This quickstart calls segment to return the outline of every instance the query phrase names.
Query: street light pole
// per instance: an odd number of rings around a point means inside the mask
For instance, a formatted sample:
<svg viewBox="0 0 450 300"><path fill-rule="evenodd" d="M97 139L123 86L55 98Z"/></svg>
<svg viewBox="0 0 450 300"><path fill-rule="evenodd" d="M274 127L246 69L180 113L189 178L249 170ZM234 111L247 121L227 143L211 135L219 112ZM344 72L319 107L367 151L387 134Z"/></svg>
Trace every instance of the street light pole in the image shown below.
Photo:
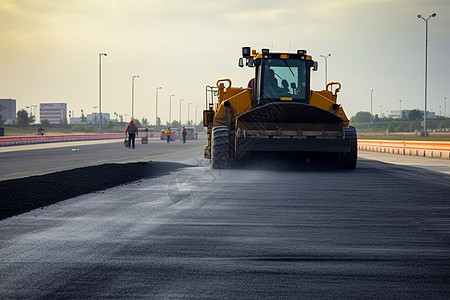
<svg viewBox="0 0 450 300"><path fill-rule="evenodd" d="M102 81L101 80L101 57L103 56L107 56L107 54L105 53L99 53L99 106L99 115L100 119L99 126L99 133L102 133L102 119L101 102L101 90L102 92L101 85Z"/></svg>
<svg viewBox="0 0 450 300"><path fill-rule="evenodd" d="M190 111L190 105L192 105L192 103L188 103L188 118L187 123L189 126L190 119L189 115Z"/></svg>
<svg viewBox="0 0 450 300"><path fill-rule="evenodd" d="M445 103L444 108L444 116L446 119L447 115L446 108L446 103L447 97L444 97L444 105Z"/></svg>
<svg viewBox="0 0 450 300"><path fill-rule="evenodd" d="M172 124L171 119L171 100L172 96L176 96L172 94L170 95L169 106L169 126L173 125Z"/></svg>
<svg viewBox="0 0 450 300"><path fill-rule="evenodd" d="M427 58L428 38L428 20L432 17L436 17L436 13L434 13L425 19L421 14L417 15L418 18L424 20L426 24L426 29L425 52L425 100L424 119L424 131L423 135L426 136L428 136L426 119L427 117Z"/></svg>
<svg viewBox="0 0 450 300"><path fill-rule="evenodd" d="M180 99L179 103L180 102L179 109L179 113L180 127L182 123L181 120L181 102L185 99Z"/></svg>
<svg viewBox="0 0 450 300"><path fill-rule="evenodd" d="M95 114L94 117L94 125L97 121L97 114ZM93 108L94 110L98 108L98 106L94 106Z"/></svg>
<svg viewBox="0 0 450 300"><path fill-rule="evenodd" d="M371 91L371 100L370 104L371 102L370 107L370 112L372 116L372 111L373 97L373 88Z"/></svg>
<svg viewBox="0 0 450 300"><path fill-rule="evenodd" d="M35 115L34 116L35 120L35 124L37 121L37 115L36 117L37 111L37 105L31 105L31 115ZM33 107L34 109L34 114L33 113Z"/></svg>
<svg viewBox="0 0 450 300"><path fill-rule="evenodd" d="M331 54L326 55L328 56L320 55L321 58L322 56L325 60L325 86L326 86L328 82L327 77L327 60L330 55L331 57Z"/></svg>
<svg viewBox="0 0 450 300"><path fill-rule="evenodd" d="M155 114L156 118L155 119L155 125L157 125L158 121L158 90L163 88L161 87L157 87L156 90L156 101Z"/></svg>
<svg viewBox="0 0 450 300"><path fill-rule="evenodd" d="M195 119L194 124L196 124L197 120L197 114L198 106L200 105L196 105L195 110Z"/></svg>
<svg viewBox="0 0 450 300"><path fill-rule="evenodd" d="M133 76L132 77L132 112L131 119L135 120L134 119L134 79L140 77L137 75Z"/></svg>

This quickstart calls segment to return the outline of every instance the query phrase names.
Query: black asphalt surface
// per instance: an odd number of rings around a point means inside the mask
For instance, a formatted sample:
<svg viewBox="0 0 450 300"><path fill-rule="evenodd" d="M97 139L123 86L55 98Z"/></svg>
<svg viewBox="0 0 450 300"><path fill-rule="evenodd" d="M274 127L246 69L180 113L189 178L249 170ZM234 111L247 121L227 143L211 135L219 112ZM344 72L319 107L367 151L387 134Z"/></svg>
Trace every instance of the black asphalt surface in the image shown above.
<svg viewBox="0 0 450 300"><path fill-rule="evenodd" d="M355 172L332 169L290 168L263 165L219 171L210 169L200 157L197 146L192 148L191 159L168 153L165 160L191 165L164 176L143 180L75 198L0 221L0 299L75 299L130 298L157 299L179 298L222 299L285 299L320 298L447 299L450 294L450 176L421 169L361 159Z"/></svg>
<svg viewBox="0 0 450 300"><path fill-rule="evenodd" d="M162 176L176 170L188 166L184 164L167 162L135 162L137 163L117 164L105 164L79 168L47 174L0 181L0 220L12 216L23 213L81 195L99 191L146 178Z"/></svg>

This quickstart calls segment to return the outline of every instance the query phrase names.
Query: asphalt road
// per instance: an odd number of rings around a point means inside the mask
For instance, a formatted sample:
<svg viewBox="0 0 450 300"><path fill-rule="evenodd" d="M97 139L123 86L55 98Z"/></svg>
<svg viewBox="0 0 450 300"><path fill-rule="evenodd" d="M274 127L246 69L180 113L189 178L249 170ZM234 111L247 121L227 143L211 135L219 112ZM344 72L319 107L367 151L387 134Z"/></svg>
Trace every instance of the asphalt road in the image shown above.
<svg viewBox="0 0 450 300"><path fill-rule="evenodd" d="M212 170L201 157L202 142L187 144L154 144L167 152L157 151L158 158L192 165L172 174L77 197L21 215L0 221L0 298L10 299L19 298L33 299L62 298L66 299L131 298L159 299L164 298L278 298L418 298L447 299L450 292L450 175L424 169L360 158L357 170L351 171L305 167L300 169L268 167L264 165L253 165L250 169ZM134 151L151 151L151 147L140 147Z"/></svg>
<svg viewBox="0 0 450 300"><path fill-rule="evenodd" d="M28 176L45 174L82 167L98 165L108 163L125 163L154 160L159 161L169 159L169 160L180 161L188 159L198 155L203 152L206 140L189 140L184 144L179 141L168 143L159 139L149 139L149 144L141 144L140 139L136 139L136 149L129 149L124 147L123 140L108 140L54 143L0 147L0 163L2 171L0 174L0 180L26 177Z"/></svg>

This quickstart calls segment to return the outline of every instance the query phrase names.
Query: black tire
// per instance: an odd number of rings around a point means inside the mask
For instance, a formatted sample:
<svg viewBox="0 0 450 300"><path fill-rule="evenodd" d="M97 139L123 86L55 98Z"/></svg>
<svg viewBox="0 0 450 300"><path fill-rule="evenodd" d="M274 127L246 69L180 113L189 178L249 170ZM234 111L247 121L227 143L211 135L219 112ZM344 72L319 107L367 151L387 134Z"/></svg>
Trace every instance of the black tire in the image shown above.
<svg viewBox="0 0 450 300"><path fill-rule="evenodd" d="M351 126L347 128L344 128L345 136L350 142L350 152L347 152L343 153L342 158L342 166L344 169L353 170L356 168L357 164L357 150L358 152L357 143L357 136L356 129L352 126Z"/></svg>
<svg viewBox="0 0 450 300"><path fill-rule="evenodd" d="M217 126L212 128L212 139L211 164L214 169L227 169L229 165L230 159L229 135L227 126Z"/></svg>

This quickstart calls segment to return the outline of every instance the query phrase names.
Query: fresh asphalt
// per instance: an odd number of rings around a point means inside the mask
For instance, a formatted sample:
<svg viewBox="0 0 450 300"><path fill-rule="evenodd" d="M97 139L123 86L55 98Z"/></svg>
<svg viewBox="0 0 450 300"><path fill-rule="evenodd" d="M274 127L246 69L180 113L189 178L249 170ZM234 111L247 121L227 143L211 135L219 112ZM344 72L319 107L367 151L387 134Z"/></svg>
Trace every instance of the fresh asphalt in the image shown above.
<svg viewBox="0 0 450 300"><path fill-rule="evenodd" d="M361 159L355 171L305 167L300 169L268 167L264 165L254 165L249 169L212 170L202 158L202 141L175 145L154 144L168 151L135 159L151 158L185 163L191 166L165 176L145 180L74 198L24 214L0 221L0 299L27 299L68 298L86 299L111 298L136 298L155 299L176 298L233 299L286 298L418 298L447 299L450 292L450 176L420 168ZM116 150L110 150L114 160Z"/></svg>

